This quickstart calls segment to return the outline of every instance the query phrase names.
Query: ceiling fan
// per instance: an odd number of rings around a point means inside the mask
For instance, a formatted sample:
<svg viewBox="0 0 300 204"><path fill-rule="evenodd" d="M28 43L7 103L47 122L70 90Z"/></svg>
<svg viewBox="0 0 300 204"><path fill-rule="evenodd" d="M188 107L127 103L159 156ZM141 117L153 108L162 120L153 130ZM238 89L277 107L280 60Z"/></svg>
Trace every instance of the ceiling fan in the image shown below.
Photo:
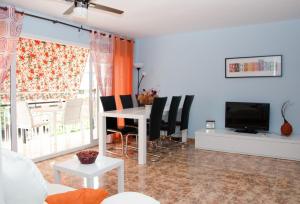
<svg viewBox="0 0 300 204"><path fill-rule="evenodd" d="M110 7L95 3L91 0L65 0L65 1L74 3L73 4L73 5L62 14L65 15L69 15L73 13L74 13L75 16L82 17L87 17L88 8L93 8L117 14L122 14L125 12L121 10L120 10Z"/></svg>

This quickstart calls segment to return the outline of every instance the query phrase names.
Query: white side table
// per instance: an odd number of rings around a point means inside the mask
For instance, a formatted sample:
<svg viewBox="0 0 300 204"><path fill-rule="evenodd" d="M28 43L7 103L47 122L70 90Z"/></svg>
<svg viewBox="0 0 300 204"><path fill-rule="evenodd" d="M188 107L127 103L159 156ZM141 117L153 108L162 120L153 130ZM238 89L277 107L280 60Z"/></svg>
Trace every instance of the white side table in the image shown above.
<svg viewBox="0 0 300 204"><path fill-rule="evenodd" d="M61 183L61 172L65 172L68 173L88 179L87 180L87 187L90 188L94 188L94 177L97 177L102 175L105 173L114 169L117 169L118 173L118 191L119 193L124 192L124 162L122 159L118 159L104 156L98 156L98 157L95 162L96 163L85 165L86 164L81 164L77 158L75 158L62 162L53 164L55 183Z"/></svg>

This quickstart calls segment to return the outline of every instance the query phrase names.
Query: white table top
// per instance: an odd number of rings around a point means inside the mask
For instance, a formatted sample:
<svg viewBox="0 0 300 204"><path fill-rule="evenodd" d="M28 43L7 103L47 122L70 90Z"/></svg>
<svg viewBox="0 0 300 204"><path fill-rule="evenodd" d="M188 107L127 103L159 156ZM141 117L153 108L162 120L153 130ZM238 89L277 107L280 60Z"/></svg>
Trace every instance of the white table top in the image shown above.
<svg viewBox="0 0 300 204"><path fill-rule="evenodd" d="M132 118L137 119L141 117L147 117L146 113L146 109L143 107L134 107L136 108L131 108L119 110L108 111L102 112L101 111L100 115L108 117L115 117Z"/></svg>
<svg viewBox="0 0 300 204"><path fill-rule="evenodd" d="M101 116L109 117L113 117L128 118L138 119L142 117L150 118L150 110L146 110L146 108L144 107L133 107L135 108L121 109L122 110L105 111L100 113ZM164 115L168 113L170 105L166 105L164 109ZM182 109L182 107L179 107L179 113Z"/></svg>
<svg viewBox="0 0 300 204"><path fill-rule="evenodd" d="M98 156L94 164L81 164L78 159L79 158L74 158L63 162L55 163L53 166L54 170L57 170L85 177L97 176L105 173L106 172L121 166L122 165L124 165L124 161L121 159L114 158L103 156Z"/></svg>

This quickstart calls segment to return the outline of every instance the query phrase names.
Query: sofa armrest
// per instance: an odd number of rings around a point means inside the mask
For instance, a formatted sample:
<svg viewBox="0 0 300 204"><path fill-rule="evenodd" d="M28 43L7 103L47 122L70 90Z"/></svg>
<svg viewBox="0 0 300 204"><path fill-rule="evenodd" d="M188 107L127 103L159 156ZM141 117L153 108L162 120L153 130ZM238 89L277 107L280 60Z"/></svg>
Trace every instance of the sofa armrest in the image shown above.
<svg viewBox="0 0 300 204"><path fill-rule="evenodd" d="M109 197L103 200L104 201L100 204L121 204L119 203L126 204L131 204L135 203L142 204L160 204L160 202L149 196L147 196L141 193L135 192L123 192Z"/></svg>

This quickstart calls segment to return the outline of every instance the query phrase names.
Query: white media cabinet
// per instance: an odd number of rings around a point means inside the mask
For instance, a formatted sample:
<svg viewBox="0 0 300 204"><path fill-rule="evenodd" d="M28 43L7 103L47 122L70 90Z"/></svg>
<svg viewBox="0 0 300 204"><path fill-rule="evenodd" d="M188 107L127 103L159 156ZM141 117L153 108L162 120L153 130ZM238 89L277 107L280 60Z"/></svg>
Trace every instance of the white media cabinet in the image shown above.
<svg viewBox="0 0 300 204"><path fill-rule="evenodd" d="M270 157L283 159L296 160L300 161L300 137L290 136L292 137L286 137L270 133L259 133L255 134L243 133L238 133L230 130L224 129L214 129L210 130L206 129L202 129L195 132L195 147L201 149L209 150L243 154Z"/></svg>

